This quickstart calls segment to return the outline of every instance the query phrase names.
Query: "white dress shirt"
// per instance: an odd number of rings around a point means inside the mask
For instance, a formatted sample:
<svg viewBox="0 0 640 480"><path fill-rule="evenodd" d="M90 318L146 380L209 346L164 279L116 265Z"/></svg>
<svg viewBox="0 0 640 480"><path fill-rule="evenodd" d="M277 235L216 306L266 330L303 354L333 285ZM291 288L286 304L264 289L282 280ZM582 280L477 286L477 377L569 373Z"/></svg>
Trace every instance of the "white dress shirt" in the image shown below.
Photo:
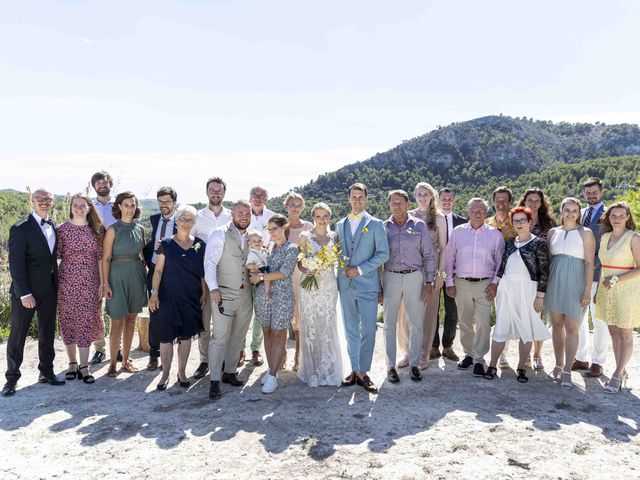
<svg viewBox="0 0 640 480"><path fill-rule="evenodd" d="M96 209L103 222L105 229L107 229L113 224L117 221L113 215L112 210L113 203L110 201L105 204L101 203L96 197L92 202Z"/></svg>
<svg viewBox="0 0 640 480"><path fill-rule="evenodd" d="M191 232L192 235L206 241L213 231L226 225L232 221L231 211L224 207L218 216L207 206L197 212L196 222Z"/></svg>
<svg viewBox="0 0 640 480"><path fill-rule="evenodd" d="M204 262L205 278L209 291L215 290L219 288L217 281L217 267L223 252L225 239L225 231L221 229L215 229L207 239ZM245 230L245 233L240 235L243 249L246 249L247 237L247 233Z"/></svg>
<svg viewBox="0 0 640 480"><path fill-rule="evenodd" d="M50 251L53 255L55 246L56 238L56 234L53 226L47 223L41 224L41 221L44 220L33 211L32 215L37 222L47 240ZM43 219L48 220L49 218Z"/></svg>
<svg viewBox="0 0 640 480"><path fill-rule="evenodd" d="M256 230L262 233L264 246L268 244L270 240L270 236L267 228L267 224L270 219L275 213L264 206L261 215L255 215L251 210L251 222L249 226L247 231Z"/></svg>

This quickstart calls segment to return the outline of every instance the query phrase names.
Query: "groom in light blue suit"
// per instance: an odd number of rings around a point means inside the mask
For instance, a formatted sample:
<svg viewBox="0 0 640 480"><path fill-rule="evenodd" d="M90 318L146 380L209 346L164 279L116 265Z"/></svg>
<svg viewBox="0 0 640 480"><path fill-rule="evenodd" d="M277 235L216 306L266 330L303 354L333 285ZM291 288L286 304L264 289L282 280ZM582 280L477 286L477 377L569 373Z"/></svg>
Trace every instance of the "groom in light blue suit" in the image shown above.
<svg viewBox="0 0 640 480"><path fill-rule="evenodd" d="M344 387L356 384L363 386L368 392L377 393L377 389L367 374L371 366L375 343L378 297L380 289L379 270L389 257L389 245L382 221L373 217L364 210L367 202L367 187L360 183L355 183L349 189L349 201L353 210L349 216L339 221L336 227L344 263L338 271L338 286L352 371L343 382Z"/></svg>

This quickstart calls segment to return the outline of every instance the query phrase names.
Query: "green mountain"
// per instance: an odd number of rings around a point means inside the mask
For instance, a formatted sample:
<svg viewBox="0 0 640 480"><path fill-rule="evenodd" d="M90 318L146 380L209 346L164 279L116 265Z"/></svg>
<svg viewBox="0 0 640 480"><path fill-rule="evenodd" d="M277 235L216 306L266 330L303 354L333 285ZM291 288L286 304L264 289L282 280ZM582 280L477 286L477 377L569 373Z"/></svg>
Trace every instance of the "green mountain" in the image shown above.
<svg viewBox="0 0 640 480"><path fill-rule="evenodd" d="M488 116L443 127L407 141L384 153L379 153L368 159L319 176L316 180L295 189L305 197L308 208L318 201L326 201L334 210L334 219L348 211L346 192L349 185L357 181L367 184L370 192L369 212L382 217L387 217L386 193L392 189L401 188L411 193L416 183L423 181L429 182L437 189L446 186L454 189L458 198L456 209L463 212L466 201L474 195L489 199L495 186L505 184L511 188L517 198L528 187L537 186L546 190L555 206L566 195L579 195L581 181L590 176L602 177L607 189L605 198L610 200L623 194L635 184L640 175L640 127L630 124L608 125L598 122L594 124L540 121L502 116ZM271 199L270 206L281 211L282 197Z"/></svg>

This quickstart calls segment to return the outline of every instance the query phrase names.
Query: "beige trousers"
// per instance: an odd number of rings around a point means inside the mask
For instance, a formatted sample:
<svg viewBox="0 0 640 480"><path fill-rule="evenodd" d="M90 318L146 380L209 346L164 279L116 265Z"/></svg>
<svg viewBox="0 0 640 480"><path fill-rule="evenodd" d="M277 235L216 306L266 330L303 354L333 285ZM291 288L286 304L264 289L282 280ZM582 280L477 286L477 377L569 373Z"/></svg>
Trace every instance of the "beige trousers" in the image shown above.
<svg viewBox="0 0 640 480"><path fill-rule="evenodd" d="M474 363L484 363L484 357L489 352L491 328L490 323L490 313L493 302L487 299L485 290L491 283L491 278L477 282L470 282L455 276L454 281L456 289L456 295L455 299L458 312L458 322L460 333L460 340L465 355L473 358Z"/></svg>

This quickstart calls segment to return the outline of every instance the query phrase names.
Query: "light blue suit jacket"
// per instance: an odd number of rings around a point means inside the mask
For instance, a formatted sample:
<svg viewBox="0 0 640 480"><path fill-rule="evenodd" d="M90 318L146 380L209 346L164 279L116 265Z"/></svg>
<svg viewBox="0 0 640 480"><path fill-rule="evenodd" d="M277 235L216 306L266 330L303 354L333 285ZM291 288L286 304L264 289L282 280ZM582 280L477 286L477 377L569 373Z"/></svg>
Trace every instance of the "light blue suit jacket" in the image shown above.
<svg viewBox="0 0 640 480"><path fill-rule="evenodd" d="M389 257L389 246L383 223L380 219L371 216L367 212L363 212L363 217L353 236L351 233L351 229L348 217L341 220L336 225L342 256L349 258L344 260L345 267L338 270L338 287L340 291L354 289L363 292L380 292L379 270ZM346 277L344 269L349 266L359 267L362 274L352 279Z"/></svg>

